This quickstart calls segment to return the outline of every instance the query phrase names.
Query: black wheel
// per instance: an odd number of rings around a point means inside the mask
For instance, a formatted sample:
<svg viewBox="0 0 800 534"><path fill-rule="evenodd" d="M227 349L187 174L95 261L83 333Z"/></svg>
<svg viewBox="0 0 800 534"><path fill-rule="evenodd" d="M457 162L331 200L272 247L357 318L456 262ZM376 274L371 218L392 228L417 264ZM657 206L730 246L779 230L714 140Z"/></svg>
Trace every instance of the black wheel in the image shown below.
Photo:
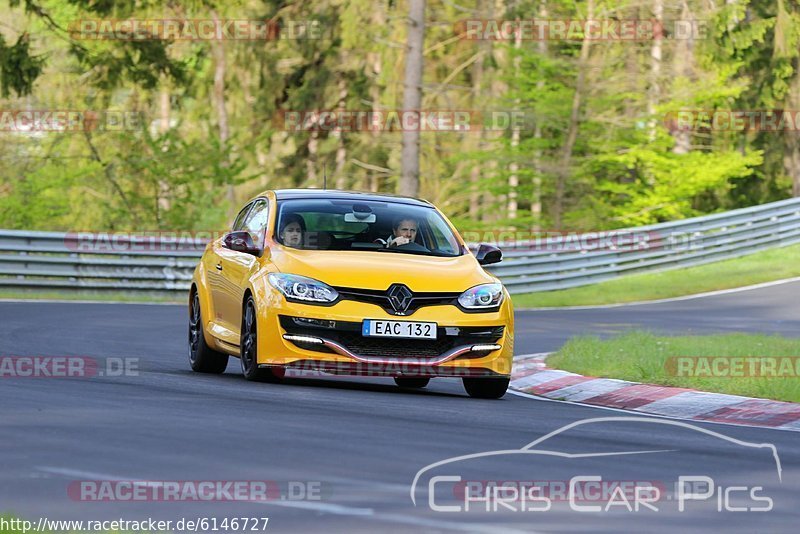
<svg viewBox="0 0 800 534"><path fill-rule="evenodd" d="M283 369L259 368L257 360L257 348L258 344L257 327L257 320L253 298L249 296L245 304L242 323L240 343L240 361L243 375L247 380L256 381L277 381L283 377Z"/></svg>
<svg viewBox="0 0 800 534"><path fill-rule="evenodd" d="M226 369L229 356L211 349L206 343L203 330L199 297L195 290L191 303L190 314L189 334L188 338L189 344L189 357L191 368L197 372L219 374L223 373Z"/></svg>
<svg viewBox="0 0 800 534"><path fill-rule="evenodd" d="M407 388L423 388L427 386L430 381L430 377L395 377L394 380L396 384L400 387Z"/></svg>
<svg viewBox="0 0 800 534"><path fill-rule="evenodd" d="M510 380L509 378L492 377L488 378L478 377L464 377L462 380L465 389L470 396L474 398L491 399L498 399L504 396L507 390Z"/></svg>

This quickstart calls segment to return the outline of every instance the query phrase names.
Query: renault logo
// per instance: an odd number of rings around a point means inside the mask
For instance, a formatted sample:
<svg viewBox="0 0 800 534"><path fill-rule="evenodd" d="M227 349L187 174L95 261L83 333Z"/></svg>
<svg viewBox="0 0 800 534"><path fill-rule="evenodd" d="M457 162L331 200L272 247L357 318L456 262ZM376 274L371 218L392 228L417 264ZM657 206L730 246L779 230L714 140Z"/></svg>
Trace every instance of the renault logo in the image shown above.
<svg viewBox="0 0 800 534"><path fill-rule="evenodd" d="M404 314L408 309L411 303L412 297L412 293L408 287L402 284L394 284L387 290L388 297L391 305L396 314Z"/></svg>

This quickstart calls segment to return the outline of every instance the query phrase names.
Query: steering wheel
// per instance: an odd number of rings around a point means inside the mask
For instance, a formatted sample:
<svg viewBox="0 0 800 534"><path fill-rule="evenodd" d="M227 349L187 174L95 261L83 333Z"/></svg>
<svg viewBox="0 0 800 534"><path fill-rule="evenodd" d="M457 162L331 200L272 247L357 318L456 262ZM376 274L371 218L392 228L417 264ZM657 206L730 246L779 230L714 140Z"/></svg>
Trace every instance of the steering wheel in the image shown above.
<svg viewBox="0 0 800 534"><path fill-rule="evenodd" d="M422 252L430 252L430 249L422 245L420 245L412 241L408 243L401 245L397 245L392 248Z"/></svg>

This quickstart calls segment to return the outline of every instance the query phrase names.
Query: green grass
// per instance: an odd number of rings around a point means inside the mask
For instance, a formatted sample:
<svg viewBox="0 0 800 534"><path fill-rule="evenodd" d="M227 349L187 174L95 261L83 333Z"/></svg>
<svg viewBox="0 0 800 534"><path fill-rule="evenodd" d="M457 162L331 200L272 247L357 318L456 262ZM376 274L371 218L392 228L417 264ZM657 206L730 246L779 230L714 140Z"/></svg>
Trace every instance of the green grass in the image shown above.
<svg viewBox="0 0 800 534"><path fill-rule="evenodd" d="M188 302L188 291L184 294L177 293L173 296L160 293L150 293L144 292L128 293L117 291L83 291L31 290L20 289L18 290L0 290L0 299L47 300L83 300L117 302L182 303Z"/></svg>
<svg viewBox="0 0 800 534"><path fill-rule="evenodd" d="M548 358L547 363L549 367L573 372L584 375L691 388L700 390L795 402L800 402L800 365L796 362L787 376L735 377L713 376L713 369L693 365L692 369L698 370L706 376L675 376L680 374L674 357L740 357L744 356L763 357L800 356L800 340L768 335L734 334L699 336L658 336L646 331L634 331L604 341L591 335L573 338L556 353Z"/></svg>
<svg viewBox="0 0 800 534"><path fill-rule="evenodd" d="M717 262L700 266L661 272L629 275L610 281L583 287L554 291L514 295L513 301L516 308L537 307L554 307L584 305L597 305L652 300L688 295L710 291L734 288L770 281L800 276L800 244L763 251L745 257Z"/></svg>

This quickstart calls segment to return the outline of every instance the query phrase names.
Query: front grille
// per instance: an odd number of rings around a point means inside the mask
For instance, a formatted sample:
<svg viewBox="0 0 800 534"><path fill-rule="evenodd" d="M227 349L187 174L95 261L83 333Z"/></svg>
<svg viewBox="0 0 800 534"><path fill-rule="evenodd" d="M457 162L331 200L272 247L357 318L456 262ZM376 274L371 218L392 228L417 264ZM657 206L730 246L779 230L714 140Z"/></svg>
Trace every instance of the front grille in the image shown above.
<svg viewBox="0 0 800 534"><path fill-rule="evenodd" d="M374 290L340 287L334 287L342 299L374 304L380 307L389 314L409 316L419 309L426 306L445 305L453 305L457 306L457 300L461 293L437 292L423 292L413 293L407 308L404 312L399 313L394 310L386 290Z"/></svg>
<svg viewBox="0 0 800 534"><path fill-rule="evenodd" d="M437 340L400 339L390 338L366 337L361 334L361 323L336 321L333 329L297 325L292 317L280 316L280 324L286 332L292 334L321 337L338 343L357 355L369 357L400 358L432 358L437 357L454 348L466 345L489 343L495 343L503 336L504 326L466 327L437 327ZM333 352L327 347L309 343L294 342L298 347L319 352ZM487 352L472 352L463 356L473 358L483 356Z"/></svg>
<svg viewBox="0 0 800 534"><path fill-rule="evenodd" d="M372 357L418 358L423 357L429 358L436 357L455 347L471 343L468 337L460 337L441 338L434 340L401 339L366 337L359 334L345 333L340 335L337 341L355 354Z"/></svg>

